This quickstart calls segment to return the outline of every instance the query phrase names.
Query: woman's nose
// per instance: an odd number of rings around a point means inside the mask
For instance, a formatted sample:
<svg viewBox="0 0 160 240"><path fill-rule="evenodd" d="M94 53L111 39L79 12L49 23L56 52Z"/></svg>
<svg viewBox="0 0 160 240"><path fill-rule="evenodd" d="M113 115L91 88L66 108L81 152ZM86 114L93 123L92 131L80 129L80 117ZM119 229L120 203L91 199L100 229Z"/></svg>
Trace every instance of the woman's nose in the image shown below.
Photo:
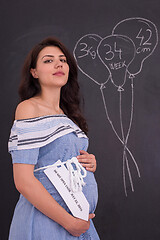
<svg viewBox="0 0 160 240"><path fill-rule="evenodd" d="M60 60L56 60L55 63L55 68L62 67L62 62Z"/></svg>

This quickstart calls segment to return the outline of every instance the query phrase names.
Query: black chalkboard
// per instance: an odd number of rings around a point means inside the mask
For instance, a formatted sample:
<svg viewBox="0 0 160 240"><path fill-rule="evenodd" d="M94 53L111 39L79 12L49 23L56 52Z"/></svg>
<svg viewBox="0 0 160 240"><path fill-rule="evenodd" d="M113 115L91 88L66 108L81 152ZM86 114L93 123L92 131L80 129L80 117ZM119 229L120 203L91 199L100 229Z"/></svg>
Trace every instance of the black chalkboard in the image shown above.
<svg viewBox="0 0 160 240"><path fill-rule="evenodd" d="M81 91L85 101L85 113L89 126L89 137L90 141L89 152L96 154L98 168L95 174L99 188L99 200L94 221L101 239L106 240L160 240L160 209L159 205L160 199L160 109L160 51L159 42L160 16L159 12L160 2L156 0L148 0L132 1L124 0L76 1L72 0L59 2L50 0L42 1L22 1L1 1L1 47L0 51L1 73L1 114L0 123L1 129L0 148L1 172L0 176L1 188L1 218L0 239L7 239L9 227L15 205L19 195L14 186L12 174L11 158L7 151L7 144L15 108L18 102L17 88L19 83L21 66L26 55L32 46L47 36L55 36L63 42L75 56L79 69L79 80Z"/></svg>

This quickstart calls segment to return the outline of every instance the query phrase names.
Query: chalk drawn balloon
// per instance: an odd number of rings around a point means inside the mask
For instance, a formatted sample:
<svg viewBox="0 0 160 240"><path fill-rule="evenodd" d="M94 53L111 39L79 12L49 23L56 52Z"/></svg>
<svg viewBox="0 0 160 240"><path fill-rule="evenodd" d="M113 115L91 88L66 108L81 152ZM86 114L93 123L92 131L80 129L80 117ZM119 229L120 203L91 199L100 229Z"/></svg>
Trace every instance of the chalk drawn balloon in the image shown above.
<svg viewBox="0 0 160 240"><path fill-rule="evenodd" d="M112 34L117 34L124 35L130 38L134 42L136 49L136 55L133 62L132 62L128 68L129 73L135 75L137 75L141 70L143 66L144 61L152 54L156 47L158 42L158 33L157 28L154 23L146 19L142 18L130 18L120 21L113 29Z"/></svg>
<svg viewBox="0 0 160 240"><path fill-rule="evenodd" d="M114 85L114 86L118 88L118 90L121 90L126 81L127 70L130 64L133 60L135 56L135 48L134 44L132 40L125 36L119 35L111 35L102 39L99 44L97 48L97 52L99 57L108 70L109 71L111 80Z"/></svg>
<svg viewBox="0 0 160 240"><path fill-rule="evenodd" d="M101 62L98 56L97 55L97 47L102 38L99 35L95 34L87 34L80 38L76 44L74 50L73 49L73 54L77 62L78 67L83 74L84 74L97 84L99 85L107 83L109 74L108 70L105 67Z"/></svg>

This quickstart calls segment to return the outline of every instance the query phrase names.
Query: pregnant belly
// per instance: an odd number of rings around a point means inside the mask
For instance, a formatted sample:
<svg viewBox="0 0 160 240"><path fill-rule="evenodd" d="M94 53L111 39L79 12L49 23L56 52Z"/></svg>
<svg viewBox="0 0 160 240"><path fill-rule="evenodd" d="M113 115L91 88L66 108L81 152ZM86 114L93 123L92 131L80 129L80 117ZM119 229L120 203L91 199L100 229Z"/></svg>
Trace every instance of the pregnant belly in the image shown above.
<svg viewBox="0 0 160 240"><path fill-rule="evenodd" d="M87 172L87 175L85 179L84 180L86 184L83 188L83 192L86 198L89 203L90 207L89 211L90 213L94 213L94 211L95 211L98 199L98 190L96 181L93 173L89 172Z"/></svg>
<svg viewBox="0 0 160 240"><path fill-rule="evenodd" d="M98 193L97 184L93 173L89 172L87 172L87 176L84 179L85 183L86 183L84 187L83 188L83 192L86 198L89 203L90 209L89 207L89 212L92 213L94 212L97 204L98 197ZM60 205L64 208L69 212L70 212L68 208L60 195L54 186L50 181L45 174L42 174L39 180L43 185L46 189Z"/></svg>

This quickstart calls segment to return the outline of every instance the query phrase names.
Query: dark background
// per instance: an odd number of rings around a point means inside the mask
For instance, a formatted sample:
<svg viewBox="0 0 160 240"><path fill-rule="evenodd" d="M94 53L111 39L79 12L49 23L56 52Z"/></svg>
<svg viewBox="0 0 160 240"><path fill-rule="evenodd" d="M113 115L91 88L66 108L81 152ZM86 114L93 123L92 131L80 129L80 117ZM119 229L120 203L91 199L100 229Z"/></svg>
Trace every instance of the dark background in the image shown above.
<svg viewBox="0 0 160 240"><path fill-rule="evenodd" d="M106 240L160 240L160 234L160 123L160 48L158 44L152 55L144 62L142 70L134 79L134 113L132 126L128 142L128 146L135 158L141 173L141 178L138 177L133 162L129 160L130 168L132 175L134 187L134 191L132 193L128 177L126 180L127 186L127 198L124 192L122 173L122 160L123 146L113 132L105 114L104 108L99 86L79 71L79 80L85 103L85 113L89 126L89 131L90 143L89 152L95 154L97 159L97 166L96 177L99 188L99 199L94 222L101 239ZM12 175L12 169L11 158L7 151L7 144L15 108L18 102L18 96L17 91L20 78L20 72L23 61L26 55L32 46L47 36L57 36L69 49L72 52L77 41L85 34L94 33L104 37L110 35L114 26L121 20L132 17L140 17L145 18L153 22L159 30L160 24L160 0L136 0L132 1L126 0L99 0L95 1L87 0L63 0L59 1L55 0L32 0L24 1L20 0L4 1L1 0L0 4L1 28L0 40L1 44L0 53L0 63L1 71L0 88L1 86L0 97L1 116L0 119L1 134L0 141L0 163L1 167L0 178L1 186L0 203L0 240L6 240L8 236L8 232L15 205L19 196L14 186ZM112 86L108 84L108 88L104 89L104 94L109 103L109 107L115 124L119 123L117 112L117 92L113 90ZM130 101L129 86L129 78L125 85L125 96L123 104L123 113L127 119L128 103Z"/></svg>

